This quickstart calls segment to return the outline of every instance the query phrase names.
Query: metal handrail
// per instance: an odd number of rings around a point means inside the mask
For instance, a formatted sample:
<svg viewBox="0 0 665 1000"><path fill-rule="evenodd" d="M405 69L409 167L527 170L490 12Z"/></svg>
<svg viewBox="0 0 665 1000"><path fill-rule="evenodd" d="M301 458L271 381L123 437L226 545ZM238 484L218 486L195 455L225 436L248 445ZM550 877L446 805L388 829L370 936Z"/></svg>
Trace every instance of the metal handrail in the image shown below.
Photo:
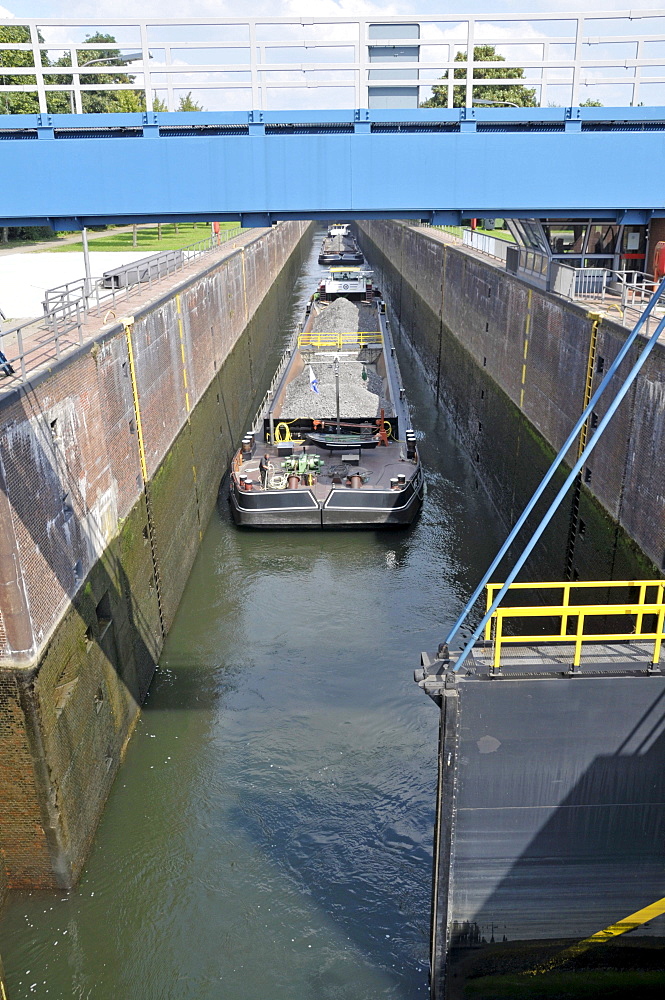
<svg viewBox="0 0 665 1000"><path fill-rule="evenodd" d="M80 279L46 291L43 305L45 318L52 326L54 313L60 310L65 317L69 306L72 311L82 307L85 316L91 313L93 300L99 315L102 304L107 302L109 298L115 303L117 297L112 294L119 289L111 288L105 292L101 291L103 278L93 278L90 289L86 288L86 279ZM179 257L164 261L154 278L158 280L187 266L191 261L216 249L223 243L240 235L243 227L237 227L210 236L194 243L178 249ZM154 277L148 268L148 280L143 282L138 279L123 286L127 297L136 286L145 285L151 286ZM145 259L158 256L163 251L156 251L154 255L148 255Z"/></svg>
<svg viewBox="0 0 665 1000"><path fill-rule="evenodd" d="M298 338L298 347L315 347L319 348L328 347L340 349L346 346L383 346L383 339L380 332L351 332L339 333L317 332L301 334Z"/></svg>
<svg viewBox="0 0 665 1000"><path fill-rule="evenodd" d="M507 644L557 644L574 641L573 667L580 666L583 643L654 640L652 666L658 665L665 628L665 581L642 580L638 581L598 581L567 583L512 584L509 589L563 589L562 604L553 605L497 607L492 613L485 627L485 641L494 640L492 671L501 670L501 649ZM570 604L571 589L625 588L640 587L639 600L616 604ZM528 619L532 618L559 618L559 624L556 631L550 633L507 636L503 634L503 624L506 619ZM629 632L585 632L586 619L606 615L629 616L635 619ZM504 587L501 583L487 586L487 610L492 606L494 593ZM648 615L657 615L656 629L644 629L644 617ZM656 588L656 599L649 601L646 597L648 588ZM568 623L571 618L576 619L575 633L568 633Z"/></svg>
<svg viewBox="0 0 665 1000"><path fill-rule="evenodd" d="M7 337L16 335L17 349L12 355L5 351L6 362L0 363L0 374L5 367L15 370L6 377L25 382L31 369L27 361L35 355L53 351L57 360L70 350L83 344L83 328L89 316L116 317L116 308L146 287L150 288L165 277L182 270L198 258L217 249L243 232L242 226L209 237L181 249L182 257L154 275L149 271L147 281L136 281L119 288L103 289L100 278L91 278L89 291L83 278L46 291L43 306L44 314L42 318L29 320L0 332L0 352ZM25 333L29 330L44 331L51 335L27 350L24 345Z"/></svg>
<svg viewBox="0 0 665 1000"><path fill-rule="evenodd" d="M29 30L30 42L11 44L25 54L33 82L20 84L37 98L40 113L48 113L50 94L64 93L77 111L82 111L87 91L135 90L141 94L145 109L152 106L155 72L165 75L165 97L169 111L176 110L178 92L192 86L191 74L200 73L198 87L226 92L226 103L240 107L239 96L247 86L246 73L250 75L258 110L285 106L280 97L284 88L307 89L317 85L352 88L353 107L366 108L375 70L393 70L394 61L372 48L404 43L403 16L318 16L314 3L309 18L263 16L197 20L113 19L122 28L126 43L110 42L104 48L118 53L118 62L123 64L122 50L140 48L143 60L129 72L125 83L97 83L99 68L85 63L97 53L92 42L71 42L92 26L105 31L107 20L20 19ZM408 64L410 75L395 82L402 88L418 87L426 79L442 88L450 108L462 90L466 107L472 106L476 86L508 87L516 84L534 89L539 103L546 108L550 100L562 100L574 109L585 97L603 96L602 86L621 86L619 100L635 107L649 99L650 84L660 85L662 61L649 47L660 40L660 11L611 10L579 13L498 13L490 3L487 12L474 15L455 13L455 27L441 25L441 13L409 19L416 31L411 37L416 61ZM42 56L55 46L43 39L44 27L58 29L59 47L68 57L65 66L55 66ZM25 65L2 68L10 83L0 84L0 93L15 89L11 77L25 80ZM497 60L489 62L474 58L481 36L483 43L498 46ZM311 73L320 69L350 72L353 83L347 78L318 80ZM261 73L289 69L287 78L261 80ZM163 32L177 30L177 48L164 44ZM502 60L501 46L506 44L524 54ZM507 67L519 67L519 75L513 79L502 75ZM151 49L161 52L158 65L150 67ZM316 99L316 108L326 107L326 92ZM607 47L622 37L618 55ZM205 62L195 52L204 44ZM457 53L467 52L467 60L460 64ZM376 25L384 28L378 38L372 30ZM238 79L230 75L240 67L243 72ZM453 76L461 67L464 79ZM334 99L330 106L345 106Z"/></svg>

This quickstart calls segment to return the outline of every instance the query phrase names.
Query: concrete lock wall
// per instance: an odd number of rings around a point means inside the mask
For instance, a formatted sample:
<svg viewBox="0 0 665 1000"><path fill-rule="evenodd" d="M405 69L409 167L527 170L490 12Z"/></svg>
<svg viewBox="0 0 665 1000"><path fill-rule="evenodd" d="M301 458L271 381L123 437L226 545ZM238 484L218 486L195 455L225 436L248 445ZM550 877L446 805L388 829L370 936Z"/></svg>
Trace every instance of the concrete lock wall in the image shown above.
<svg viewBox="0 0 665 1000"><path fill-rule="evenodd" d="M587 310L532 287L495 266L399 222L373 221L360 223L360 236L401 327L422 363L424 376L451 417L475 464L478 488L486 487L506 525L514 523L582 410L593 321ZM571 504L565 500L542 540L547 556L530 564L552 579L552 566L560 559L562 580L569 555L572 574L584 579L623 578L660 573L665 565L665 469L658 457L664 445L665 399L665 352L658 344L587 464L578 517L571 526ZM627 337L626 329L603 317L597 328L594 388ZM619 373L627 374L641 347L633 347ZM562 473L545 496L553 497L564 479ZM600 421L608 405L602 399L595 415ZM568 457L572 463L577 454L574 446Z"/></svg>
<svg viewBox="0 0 665 1000"><path fill-rule="evenodd" d="M261 234L220 262L202 266L199 272L136 313L131 324L113 326L0 404L0 795L0 899L5 889L70 887L77 878L177 607L228 462L270 376L271 348L279 312L293 289L289 274L298 261L294 253L309 226L290 221Z"/></svg>

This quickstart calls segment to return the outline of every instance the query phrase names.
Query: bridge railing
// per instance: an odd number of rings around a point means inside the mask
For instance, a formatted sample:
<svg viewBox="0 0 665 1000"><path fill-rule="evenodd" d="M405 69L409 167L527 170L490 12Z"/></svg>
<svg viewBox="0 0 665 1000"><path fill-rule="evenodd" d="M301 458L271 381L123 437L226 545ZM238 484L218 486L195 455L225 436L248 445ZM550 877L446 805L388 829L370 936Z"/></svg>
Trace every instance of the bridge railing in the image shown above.
<svg viewBox="0 0 665 1000"><path fill-rule="evenodd" d="M2 96L20 90L41 114L62 110L83 113L98 96L112 99L120 91L130 91L139 110L150 110L156 98L169 111L176 111L181 97L188 93L209 110L266 110L277 107L358 108L391 106L416 107L435 93L438 104L470 107L488 93L496 104L503 88L523 87L530 105L575 106L589 98L616 105L659 104L665 79L661 50L665 10L597 10L587 13L497 13L489 3L487 14L420 17L405 16L271 17L183 19L113 19L114 32L99 58L100 42L87 41L91 31L108 31L108 20L41 19L27 18L0 21L23 34L3 46L20 53L20 60L8 59L3 67ZM488 46L494 59L477 59ZM125 73L112 72L119 65Z"/></svg>
<svg viewBox="0 0 665 1000"><path fill-rule="evenodd" d="M644 642L653 640L651 666L659 664L662 643L665 636L665 580L639 580L635 581L611 581L523 583L511 583L508 593L519 591L561 591L561 601L557 604L518 606L501 605L487 622L484 635L485 641L493 642L492 671L501 670L501 655L506 645L538 645L570 643L574 646L572 665L574 669L580 666L583 644L614 642ZM573 602L571 596L586 591L619 590L630 592L637 590L636 599L614 604ZM609 617L615 620L629 619L624 629L594 631L590 620ZM490 609L496 594L502 587L502 582L487 585L486 610ZM530 626L535 621L540 623L540 631L524 632L518 628L520 624ZM516 634L504 634L504 623L510 623L511 631L516 630Z"/></svg>
<svg viewBox="0 0 665 1000"><path fill-rule="evenodd" d="M78 279L46 291L43 303L43 317L25 322L0 331L0 349L6 360L0 359L0 378L25 383L32 371L47 360L59 360L64 354L83 343L85 322L92 316L101 317L104 322L118 314L118 307L146 288L150 288L165 277L183 270L193 261L213 251L242 233L242 227L226 230L183 248L179 257L173 257L166 266L155 269L149 267L142 272L136 271L136 279L120 287L104 288L103 278Z"/></svg>

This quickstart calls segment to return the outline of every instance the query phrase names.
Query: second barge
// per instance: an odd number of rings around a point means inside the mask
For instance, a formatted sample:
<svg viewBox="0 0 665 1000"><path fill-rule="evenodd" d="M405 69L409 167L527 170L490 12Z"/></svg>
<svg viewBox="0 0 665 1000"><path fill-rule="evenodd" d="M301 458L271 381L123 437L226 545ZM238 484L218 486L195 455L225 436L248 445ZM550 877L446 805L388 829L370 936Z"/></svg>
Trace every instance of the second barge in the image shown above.
<svg viewBox="0 0 665 1000"><path fill-rule="evenodd" d="M347 268L341 281L338 268L324 278L310 303L305 325L285 354L273 384L253 426L233 460L229 499L236 524L249 527L342 528L405 525L414 520L423 502L424 483L415 434L411 425L384 302L372 285L371 272Z"/></svg>

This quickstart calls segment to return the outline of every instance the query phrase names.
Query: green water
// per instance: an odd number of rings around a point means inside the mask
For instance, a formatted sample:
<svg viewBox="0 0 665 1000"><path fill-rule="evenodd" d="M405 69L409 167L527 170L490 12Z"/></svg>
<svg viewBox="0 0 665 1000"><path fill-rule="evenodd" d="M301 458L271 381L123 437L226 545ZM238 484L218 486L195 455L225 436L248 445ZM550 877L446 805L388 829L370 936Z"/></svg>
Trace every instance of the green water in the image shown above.
<svg viewBox="0 0 665 1000"><path fill-rule="evenodd" d="M143 1000L364 1000L427 997L431 854L435 798L438 709L412 682L421 649L434 649L500 542L501 530L465 456L461 455L414 366L403 356L403 376L421 443L427 486L426 504L416 525L396 532L256 533L239 531L231 523L224 488L205 536L139 724L116 781L79 887L68 895L14 893L0 921L0 950L5 964L9 1000L32 997ZM281 336L286 338L319 274L314 250L302 271Z"/></svg>

